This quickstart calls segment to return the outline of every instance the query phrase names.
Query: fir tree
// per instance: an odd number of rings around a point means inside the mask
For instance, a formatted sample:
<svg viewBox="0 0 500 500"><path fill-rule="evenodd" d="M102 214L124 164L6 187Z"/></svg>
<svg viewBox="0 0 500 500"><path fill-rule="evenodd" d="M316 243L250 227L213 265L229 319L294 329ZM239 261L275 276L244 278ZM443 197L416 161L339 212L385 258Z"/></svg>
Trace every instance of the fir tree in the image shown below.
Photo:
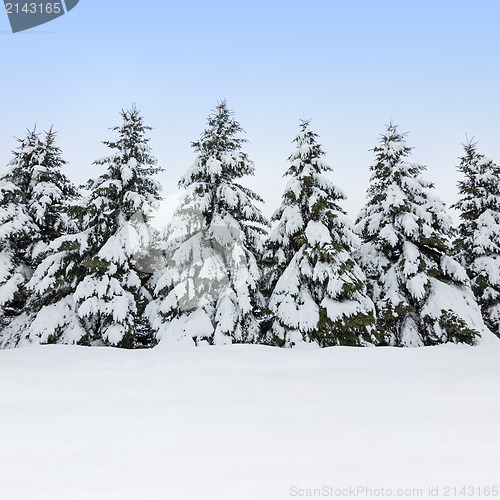
<svg viewBox="0 0 500 500"><path fill-rule="evenodd" d="M2 245L3 275L0 279L2 292L2 314L9 324L9 328L3 332L2 345L10 345L15 343L16 331L18 321L11 323L12 319L28 311L33 304L31 291L27 282L40 259L40 255L52 240L74 229L72 221L68 214L68 205L79 195L76 189L61 170L65 165L60 148L55 145L55 134L51 128L42 141L35 129L28 132L25 138L18 140L19 146L14 152L14 157L9 165L11 170L1 179L1 224L3 237Z"/></svg>
<svg viewBox="0 0 500 500"><path fill-rule="evenodd" d="M241 149L246 141L238 136L243 130L223 100L208 118L208 127L202 134L200 140L192 143L197 155L195 162L179 182L180 186L188 189L166 232L166 268L153 278L156 300L149 308L149 314L159 337L171 341L218 344L235 342L250 343L258 341L260 333L256 314L263 306L263 300L257 286L260 276L258 265L262 252L261 237L268 223L254 203L261 200L255 193L239 184L237 180L245 175L254 175L254 165Z"/></svg>
<svg viewBox="0 0 500 500"><path fill-rule="evenodd" d="M489 329L500 337L500 167L491 160L477 152L477 143L469 142L464 145L465 154L460 159L459 171L463 174L464 178L458 185L461 198L453 207L459 210L461 222L455 242L455 248L457 257L465 267L471 280L472 289L481 308L484 320Z"/></svg>
<svg viewBox="0 0 500 500"><path fill-rule="evenodd" d="M77 228L77 223L71 211L72 202L80 197L79 192L73 184L61 171L67 163L62 157L62 150L55 145L56 134L51 128L45 135L44 143L38 145L42 148L31 176L31 189L28 193L28 213L36 224L38 229L38 240L46 245L55 239L70 232L74 232ZM39 252L43 246L39 246Z"/></svg>
<svg viewBox="0 0 500 500"><path fill-rule="evenodd" d="M371 184L367 193L368 201L358 217L357 226L364 242L360 256L361 263L368 278L371 294L377 310L377 329L387 345L408 346L432 345L447 342L462 342L474 345L480 332L485 330L464 269L460 264L450 257L451 247L452 224L444 204L432 191L433 184L422 179L421 173L425 170L424 166L406 161L411 149L392 122L380 141L380 145L374 148L376 159L372 167Z"/></svg>
<svg viewBox="0 0 500 500"><path fill-rule="evenodd" d="M332 170L323 160L324 153L317 141L317 135L309 129L309 121L302 121L300 133L295 139L296 150L289 158L290 166L285 175L289 178L280 208L276 211L271 220L277 223L267 243L266 259L268 268L264 282L269 297L269 307L275 318L270 333L270 341L290 347L300 343L316 343L321 346L346 345L355 346L373 342L374 306L366 294L365 277L353 258L353 250L360 242L339 202L345 199L345 194L326 177L325 173Z"/></svg>
<svg viewBox="0 0 500 500"><path fill-rule="evenodd" d="M81 264L86 271L86 275L76 288L75 295L79 315L88 333L81 343L103 342L104 344L129 348L136 347L140 338L144 337L144 327L143 312L150 297L144 286L144 278L138 268L136 261L137 254L130 238L132 232L140 229L133 222L137 213L147 222L149 214L161 198L159 194L161 188L152 176L160 171L152 155L146 134L151 128L145 125L142 117L135 106L130 110L122 110L123 125L111 129L118 134L117 140L103 142L111 149L116 151L112 156L95 161L108 169L100 177L87 183L86 188L90 193L83 222L86 239L84 257Z"/></svg>

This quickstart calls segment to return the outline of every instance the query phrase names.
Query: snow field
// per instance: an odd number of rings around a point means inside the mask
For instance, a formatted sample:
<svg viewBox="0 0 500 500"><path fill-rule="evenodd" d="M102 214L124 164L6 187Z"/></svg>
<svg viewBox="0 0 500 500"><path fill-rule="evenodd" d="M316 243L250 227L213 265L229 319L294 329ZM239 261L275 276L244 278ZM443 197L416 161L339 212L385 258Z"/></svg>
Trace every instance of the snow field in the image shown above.
<svg viewBox="0 0 500 500"><path fill-rule="evenodd" d="M360 484L375 487L427 488L433 484L485 486L499 484L500 342L492 340L477 347L450 345L419 349L371 348L280 349L253 345L239 345L185 349L127 350L62 346L34 347L0 351L0 499L5 500L109 500L150 499L278 500L291 498L291 488L347 487Z"/></svg>

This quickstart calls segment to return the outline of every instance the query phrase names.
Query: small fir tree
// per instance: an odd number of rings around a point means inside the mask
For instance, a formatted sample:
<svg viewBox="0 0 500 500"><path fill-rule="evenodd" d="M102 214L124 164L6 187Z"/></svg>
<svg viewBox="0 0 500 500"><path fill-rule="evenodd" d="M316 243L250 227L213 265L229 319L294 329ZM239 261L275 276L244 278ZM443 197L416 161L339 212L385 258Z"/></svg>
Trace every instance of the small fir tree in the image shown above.
<svg viewBox="0 0 500 500"><path fill-rule="evenodd" d="M459 210L461 221L455 241L455 249L457 257L465 267L471 280L472 289L481 308L484 321L491 331L500 337L500 167L483 155L477 152L477 144L470 141L464 145L465 154L460 159L458 169L465 178L458 183L461 199L452 207Z"/></svg>
<svg viewBox="0 0 500 500"><path fill-rule="evenodd" d="M453 342L476 343L478 335L485 330L464 269L458 262L451 258L450 238L452 234L452 224L444 204L431 190L433 184L422 179L421 173L425 170L424 166L405 161L411 150L392 122L380 141L380 145L374 148L376 159L372 167L371 184L367 193L368 201L358 216L357 227L364 241L360 254L360 261L369 281L369 289L377 310L377 329L387 345L406 346L417 346Z"/></svg>
<svg viewBox="0 0 500 500"><path fill-rule="evenodd" d="M197 155L195 162L179 182L180 186L188 190L166 231L166 268L154 276L153 283L156 300L147 309L159 339L176 342L221 344L234 342L245 343L258 342L260 334L257 312L263 308L263 299L258 288L260 274L258 263L262 253L261 235L265 233L266 220L254 203L262 200L255 193L239 184L237 180L245 175L254 175L254 165L240 149L246 141L238 136L243 130L223 100L208 118L208 127L202 134L200 140L192 143Z"/></svg>
<svg viewBox="0 0 500 500"><path fill-rule="evenodd" d="M269 296L269 308L275 318L269 334L269 341L290 347L300 343L316 343L322 346L344 345L355 346L377 341L372 334L374 322L374 306L366 294L365 277L353 258L353 251L360 242L339 202L346 197L324 174L332 169L323 160L324 154L316 139L317 135L309 129L309 121L302 121L300 134L294 139L296 149L289 159L291 165L285 175L289 178L281 205L272 218L277 224L268 241L266 254L267 270L264 281L264 288Z"/></svg>

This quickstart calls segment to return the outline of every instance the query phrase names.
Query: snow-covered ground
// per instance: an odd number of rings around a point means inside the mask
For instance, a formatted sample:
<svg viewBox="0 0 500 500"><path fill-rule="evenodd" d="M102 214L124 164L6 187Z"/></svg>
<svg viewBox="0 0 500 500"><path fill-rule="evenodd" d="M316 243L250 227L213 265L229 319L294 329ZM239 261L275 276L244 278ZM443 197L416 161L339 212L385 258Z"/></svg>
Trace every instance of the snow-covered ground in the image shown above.
<svg viewBox="0 0 500 500"><path fill-rule="evenodd" d="M335 348L302 351L252 346L205 347L189 350L156 349L144 351L53 346L0 351L0 500L105 500L151 499L278 500L315 494L335 498L335 488L366 487L390 489L393 495L428 498L428 487L441 486L437 498L444 498L445 487L473 486L481 488L500 484L500 342L492 341L476 347L445 345L439 347L411 349L379 348ZM360 492L356 498L371 498L370 492ZM398 492L396 488L417 489L413 492Z"/></svg>

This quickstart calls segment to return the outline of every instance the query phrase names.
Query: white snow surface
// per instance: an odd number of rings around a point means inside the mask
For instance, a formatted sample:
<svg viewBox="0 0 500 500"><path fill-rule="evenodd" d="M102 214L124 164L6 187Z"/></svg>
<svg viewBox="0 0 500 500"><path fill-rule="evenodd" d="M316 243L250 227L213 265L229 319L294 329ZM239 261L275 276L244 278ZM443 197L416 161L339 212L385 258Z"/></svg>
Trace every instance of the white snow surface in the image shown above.
<svg viewBox="0 0 500 500"><path fill-rule="evenodd" d="M331 243L332 238L329 229L322 223L311 220L308 224L305 231L306 236L308 241L311 246L313 246L317 244L321 246Z"/></svg>
<svg viewBox="0 0 500 500"><path fill-rule="evenodd" d="M0 498L7 500L165 500L285 500L291 498L291 488L348 487L362 485L374 488L422 488L426 499L429 486L498 485L500 465L498 419L500 415L500 342L493 341L475 347L451 345L414 349L378 348L335 348L300 350L240 345L186 349L158 348L141 351L54 345L0 351Z"/></svg>

